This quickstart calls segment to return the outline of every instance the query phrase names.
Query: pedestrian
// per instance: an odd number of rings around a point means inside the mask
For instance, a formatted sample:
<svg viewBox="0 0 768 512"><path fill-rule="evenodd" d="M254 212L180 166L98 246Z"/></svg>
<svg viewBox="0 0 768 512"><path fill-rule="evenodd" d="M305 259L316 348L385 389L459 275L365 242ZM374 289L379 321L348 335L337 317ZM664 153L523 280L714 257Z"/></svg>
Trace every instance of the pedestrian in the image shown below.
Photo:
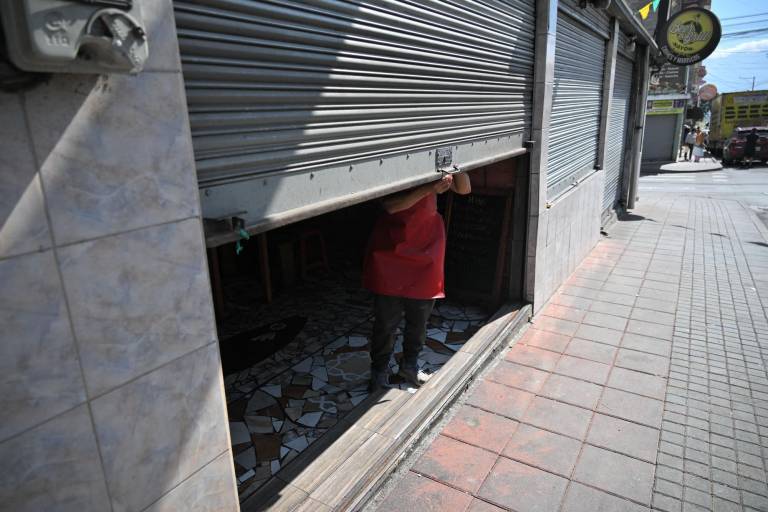
<svg viewBox="0 0 768 512"><path fill-rule="evenodd" d="M685 144L688 150L687 152L686 161L690 161L693 151L696 139L696 135L694 131L689 131L685 139Z"/></svg>
<svg viewBox="0 0 768 512"><path fill-rule="evenodd" d="M694 160L695 162L699 162L700 158L704 155L704 150L705 134L701 131L699 127L696 127L695 132L695 146L693 150Z"/></svg>
<svg viewBox="0 0 768 512"><path fill-rule="evenodd" d="M756 128L752 128L750 132L746 137L745 147L744 152L744 161L748 168L750 168L754 157L756 152L756 148L757 142L759 138Z"/></svg>
<svg viewBox="0 0 768 512"><path fill-rule="evenodd" d="M389 363L395 344L395 330L405 315L405 329L403 335L403 357L397 374L415 388L424 383L418 374L418 357L426 339L426 326L436 299L444 298L444 263L446 240L444 222L437 209L437 196L450 189L459 194L470 194L471 186L469 176L463 173L445 175L438 181L386 197L381 202L384 211L379 217L369 240L363 271L363 286L374 293L374 322L371 343L371 372L369 391L374 392L389 384Z"/></svg>
<svg viewBox="0 0 768 512"><path fill-rule="evenodd" d="M687 137L691 130L689 125L683 124L683 130L681 140L682 141L678 155L678 159L685 159L686 155L686 149L688 149L686 145L686 141Z"/></svg>

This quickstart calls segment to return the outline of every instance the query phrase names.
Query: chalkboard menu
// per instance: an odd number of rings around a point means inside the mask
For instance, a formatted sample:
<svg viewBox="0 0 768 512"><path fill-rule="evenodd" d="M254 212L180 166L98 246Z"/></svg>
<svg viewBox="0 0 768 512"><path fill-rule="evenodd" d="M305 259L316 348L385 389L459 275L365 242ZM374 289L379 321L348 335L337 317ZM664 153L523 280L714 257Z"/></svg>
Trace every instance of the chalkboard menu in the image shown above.
<svg viewBox="0 0 768 512"><path fill-rule="evenodd" d="M449 295L467 293L478 296L493 296L498 293L499 267L500 248L504 243L505 238L504 234L505 220L511 199L503 195L483 195L475 193L466 196L454 195L446 212L449 223L445 266L446 288Z"/></svg>

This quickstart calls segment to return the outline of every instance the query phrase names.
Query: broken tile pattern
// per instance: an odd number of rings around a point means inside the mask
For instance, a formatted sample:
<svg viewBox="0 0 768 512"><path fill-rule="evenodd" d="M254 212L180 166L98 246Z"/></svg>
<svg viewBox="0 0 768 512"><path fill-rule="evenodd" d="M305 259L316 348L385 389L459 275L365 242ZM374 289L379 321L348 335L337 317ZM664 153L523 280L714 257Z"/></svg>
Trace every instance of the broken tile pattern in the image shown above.
<svg viewBox="0 0 768 512"><path fill-rule="evenodd" d="M257 285L243 281L226 290L229 313L220 324L220 335L223 340L235 334L293 315L305 316L308 322L294 340L270 357L241 372L224 376L236 473L241 500L250 496L366 399L370 365L369 338L372 327L372 302L369 293L359 287L359 277L351 273L345 277L333 279L322 277L303 283L296 289L278 296L272 304L266 305L250 294L259 289ZM487 320L489 312L439 300L427 325L427 340L419 358L419 370L427 378L438 371ZM398 362L402 355L401 324L390 365L392 386L415 392L397 379Z"/></svg>
<svg viewBox="0 0 768 512"><path fill-rule="evenodd" d="M768 233L742 203L702 198L669 196L662 202L645 198L631 220L616 223L532 322L532 326L469 393L464 406L443 433L497 458L493 468L479 489L467 493L482 508L522 511L732 511L768 511L768 351ZM457 487L446 471L416 465L407 474L421 474L440 485L443 493L435 497L435 489L407 499L419 509L446 497ZM441 451L441 460L459 459L465 450ZM480 433L496 442L492 445L478 441ZM485 433L496 423L505 431ZM497 443L507 440L501 453Z"/></svg>

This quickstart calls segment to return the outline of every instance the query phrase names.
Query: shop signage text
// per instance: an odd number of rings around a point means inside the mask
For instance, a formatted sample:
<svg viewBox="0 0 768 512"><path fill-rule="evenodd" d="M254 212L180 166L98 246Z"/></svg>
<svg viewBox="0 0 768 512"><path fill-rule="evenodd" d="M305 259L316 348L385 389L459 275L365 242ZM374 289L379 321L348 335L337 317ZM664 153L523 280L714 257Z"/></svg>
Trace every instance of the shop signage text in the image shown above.
<svg viewBox="0 0 768 512"><path fill-rule="evenodd" d="M686 101L684 98L679 100L649 100L647 103L647 115L659 115L682 114L685 110Z"/></svg>

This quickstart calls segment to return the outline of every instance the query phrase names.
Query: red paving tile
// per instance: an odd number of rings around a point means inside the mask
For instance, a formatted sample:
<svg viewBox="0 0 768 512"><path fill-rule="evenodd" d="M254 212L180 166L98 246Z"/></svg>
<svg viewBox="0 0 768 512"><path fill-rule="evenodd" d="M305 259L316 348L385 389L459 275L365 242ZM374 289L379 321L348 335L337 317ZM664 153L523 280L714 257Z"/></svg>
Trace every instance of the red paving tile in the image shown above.
<svg viewBox="0 0 768 512"><path fill-rule="evenodd" d="M590 312L583 318L583 323L585 324L608 328L623 331L627 323L627 319L622 317L604 313L596 312Z"/></svg>
<svg viewBox="0 0 768 512"><path fill-rule="evenodd" d="M569 336L540 330L531 327L520 341L520 343L560 353L564 351L571 339Z"/></svg>
<svg viewBox="0 0 768 512"><path fill-rule="evenodd" d="M538 394L550 398L589 409L595 409L602 392L602 387L595 384L560 375L554 374L553 373L541 389Z"/></svg>
<svg viewBox="0 0 768 512"><path fill-rule="evenodd" d="M577 309L588 310L592 303L591 299L569 295L558 292L550 298L550 303L557 304Z"/></svg>
<svg viewBox="0 0 768 512"><path fill-rule="evenodd" d="M630 320L627 327L627 331L633 333L657 338L669 341L672 341L673 327L665 325L638 320Z"/></svg>
<svg viewBox="0 0 768 512"><path fill-rule="evenodd" d="M520 419L525 412L534 396L533 394L496 383L488 381L482 381L472 393L467 400L467 404L514 419Z"/></svg>
<svg viewBox="0 0 768 512"><path fill-rule="evenodd" d="M550 374L548 372L506 361L500 361L498 365L488 374L487 379L499 383L534 393L538 392Z"/></svg>
<svg viewBox="0 0 768 512"><path fill-rule="evenodd" d="M469 492L476 492L494 465L498 456L487 451L444 436L439 436L416 463L413 467L413 471L423 474L450 485Z"/></svg>
<svg viewBox="0 0 768 512"><path fill-rule="evenodd" d="M625 333L625 334L622 340L622 348L631 349L667 357L671 354L672 343L668 341L632 333Z"/></svg>
<svg viewBox="0 0 768 512"><path fill-rule="evenodd" d="M579 323L546 316L540 316L535 318L533 322L534 327L540 330L552 332L569 336L573 336L579 326Z"/></svg>
<svg viewBox="0 0 768 512"><path fill-rule="evenodd" d="M606 364L612 364L617 350L614 346L582 339L574 338L566 349L565 354Z"/></svg>
<svg viewBox="0 0 768 512"><path fill-rule="evenodd" d="M596 414L592 422L586 442L656 464L656 455L658 447L659 431L655 429L620 419L600 414Z"/></svg>
<svg viewBox="0 0 768 512"><path fill-rule="evenodd" d="M642 395L659 400L663 400L666 394L667 382L664 378L622 368L614 367L607 384L610 387Z"/></svg>
<svg viewBox="0 0 768 512"><path fill-rule="evenodd" d="M567 486L568 480L521 463L507 459L501 458L491 472L479 491L479 496L489 501L518 512L551 512L557 510Z"/></svg>
<svg viewBox="0 0 768 512"><path fill-rule="evenodd" d="M508 351L505 360L547 371L553 370L561 354L550 351L524 345L517 344Z"/></svg>
<svg viewBox="0 0 768 512"><path fill-rule="evenodd" d="M616 359L616 366L647 373L660 376L665 376L668 374L669 362L668 358L624 348L621 348Z"/></svg>
<svg viewBox="0 0 768 512"><path fill-rule="evenodd" d="M581 442L574 439L526 425L520 425L503 451L503 455L536 467L568 477L576 462L581 446Z"/></svg>
<svg viewBox="0 0 768 512"><path fill-rule="evenodd" d="M471 504L467 512L506 512L504 509L497 507L479 499L475 499Z"/></svg>
<svg viewBox="0 0 768 512"><path fill-rule="evenodd" d="M663 411L663 402L649 398L618 390L607 388L604 391L597 411L656 428L660 428Z"/></svg>
<svg viewBox="0 0 768 512"><path fill-rule="evenodd" d="M578 358L566 355L563 355L554 370L557 373L599 384L604 384L608 377L610 370L610 366L605 364Z"/></svg>
<svg viewBox="0 0 768 512"><path fill-rule="evenodd" d="M621 340L623 333L620 331L603 327L588 325L581 325L574 337L616 346L620 345Z"/></svg>
<svg viewBox="0 0 768 512"><path fill-rule="evenodd" d="M443 434L468 443L499 453L504 447L516 430L518 422L468 406L463 406L443 430Z"/></svg>
<svg viewBox="0 0 768 512"><path fill-rule="evenodd" d="M577 309L557 304L548 304L540 314L547 316L575 322L581 322L587 312L581 309Z"/></svg>
<svg viewBox="0 0 768 512"><path fill-rule="evenodd" d="M387 497L377 509L377 512L403 512L408 511L431 512L465 512L473 500L472 496L409 471L392 490Z"/></svg>
<svg viewBox="0 0 768 512"><path fill-rule="evenodd" d="M592 411L540 397L536 397L531 404L523 419L525 422L547 430L556 432L579 439L584 439L592 415Z"/></svg>
<svg viewBox="0 0 768 512"><path fill-rule="evenodd" d="M607 302L595 301L590 305L590 310L593 311L627 318L631 315L632 307Z"/></svg>

